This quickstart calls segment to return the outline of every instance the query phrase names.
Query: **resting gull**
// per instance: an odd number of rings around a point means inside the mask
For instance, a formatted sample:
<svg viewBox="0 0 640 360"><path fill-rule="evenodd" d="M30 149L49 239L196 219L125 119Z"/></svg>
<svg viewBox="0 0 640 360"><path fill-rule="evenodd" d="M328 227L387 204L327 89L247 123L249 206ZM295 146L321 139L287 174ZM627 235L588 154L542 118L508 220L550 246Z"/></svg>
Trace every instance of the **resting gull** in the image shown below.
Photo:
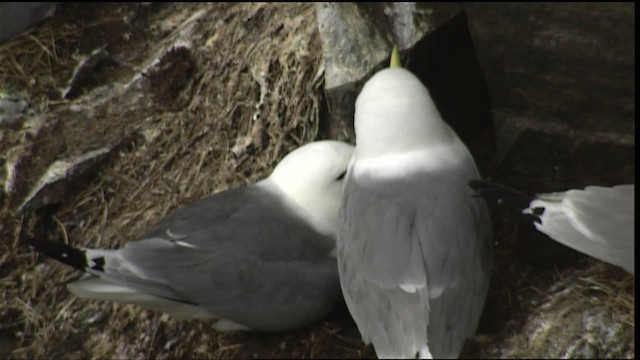
<svg viewBox="0 0 640 360"><path fill-rule="evenodd" d="M137 304L181 318L217 319L213 326L219 330L249 329L268 332L284 331L308 325L326 315L341 298L335 254L335 245L342 183L354 146L336 141L326 140L307 144L291 152L278 164L269 177L252 185L224 191L182 207L164 219L140 240L131 242L119 249L80 249L58 242L31 239L26 242L38 251L86 272L84 277L67 285L70 291L80 297Z"/></svg>

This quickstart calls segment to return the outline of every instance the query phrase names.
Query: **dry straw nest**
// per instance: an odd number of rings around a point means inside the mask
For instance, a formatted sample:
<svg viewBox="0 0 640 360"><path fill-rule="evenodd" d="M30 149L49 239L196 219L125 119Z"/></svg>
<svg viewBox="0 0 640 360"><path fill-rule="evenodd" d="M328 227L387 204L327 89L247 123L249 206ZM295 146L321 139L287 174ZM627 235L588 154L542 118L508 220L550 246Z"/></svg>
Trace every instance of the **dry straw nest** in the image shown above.
<svg viewBox="0 0 640 360"><path fill-rule="evenodd" d="M5 88L26 89L33 108L53 112L73 106L99 107L104 97L114 92L100 90L101 83L124 82L139 70L151 85L143 99L153 105L139 105L142 111L121 112L118 119L106 116L104 121L113 120L124 136L106 159L85 175L91 179L76 188L60 205L17 215L3 202L0 272L4 300L0 304L0 339L5 343L2 357L23 358L73 358L204 357L211 358L265 356L312 356L327 336L339 336L334 324L321 324L302 333L276 336L238 333L217 334L201 321L178 322L135 306L83 300L71 296L62 284L78 276L78 272L34 256L17 241L21 233L41 235L83 246L113 248L140 237L146 230L177 207L224 189L254 182L266 176L287 151L319 137L323 71L322 56L311 4L257 4L62 5L55 18L0 47L1 78ZM122 63L152 64L141 70L132 65L125 71L110 71L72 101L60 97L80 57L101 46ZM154 39L167 39L185 29L188 23L190 35L164 50L155 62L142 58ZM7 152L28 142L24 128L1 129ZM108 127L85 128L83 138L93 141L110 136ZM122 45L108 44L108 40L129 37ZM357 349L349 356L358 356ZM117 106L119 99L110 100Z"/></svg>

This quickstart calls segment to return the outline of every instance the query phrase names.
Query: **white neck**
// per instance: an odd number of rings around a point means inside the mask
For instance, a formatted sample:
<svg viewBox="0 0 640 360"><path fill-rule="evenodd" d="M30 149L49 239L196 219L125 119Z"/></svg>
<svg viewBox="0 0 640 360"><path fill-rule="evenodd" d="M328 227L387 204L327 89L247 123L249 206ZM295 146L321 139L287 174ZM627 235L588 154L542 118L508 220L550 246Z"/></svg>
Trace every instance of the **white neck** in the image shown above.
<svg viewBox="0 0 640 360"><path fill-rule="evenodd" d="M259 183L286 199L291 207L306 220L319 232L335 239L337 233L339 209L341 201L342 183L340 175L346 172L354 147L349 144L332 140L322 140L303 145L285 156L274 169L269 177Z"/></svg>
<svg viewBox="0 0 640 360"><path fill-rule="evenodd" d="M340 205L339 201L339 197L321 194L314 191L310 191L309 187L302 186L301 182L285 177L279 177L276 172L269 177L257 183L273 192L278 192L283 195L286 202L299 214L312 225L314 229L320 233L334 238L337 236L338 210Z"/></svg>
<svg viewBox="0 0 640 360"><path fill-rule="evenodd" d="M383 70L375 75L364 87L356 102L355 117L356 147L356 156L360 159L424 149L428 147L449 144L456 137L451 129L442 119L427 90L414 75L404 69L393 68Z"/></svg>

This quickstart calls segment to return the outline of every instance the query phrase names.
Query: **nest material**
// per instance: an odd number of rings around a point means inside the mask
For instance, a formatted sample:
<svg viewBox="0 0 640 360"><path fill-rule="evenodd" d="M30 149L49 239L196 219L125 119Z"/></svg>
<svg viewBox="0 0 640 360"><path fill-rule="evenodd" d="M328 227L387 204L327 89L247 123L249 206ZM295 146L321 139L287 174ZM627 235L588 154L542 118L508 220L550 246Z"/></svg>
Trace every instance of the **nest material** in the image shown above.
<svg viewBox="0 0 640 360"><path fill-rule="evenodd" d="M81 19L65 17L64 4L57 17L45 25L51 39L63 38L67 41L35 42L32 34L44 31L39 27L7 44L0 52L1 64L18 63L12 71L4 74L6 83L16 88L29 89L32 100L52 89L64 89L76 66L76 62L51 55L85 53L104 45L99 42L87 45L87 31L94 33L92 38L125 36L131 24L161 34L182 32L190 25L190 36L164 52L158 59L136 59L133 51L119 53L118 47L105 47L111 56L129 64L137 60L149 82L154 106L146 117L129 119L136 128L96 170L88 183L78 189L52 212L48 208L18 216L4 206L2 234L8 241L2 243L1 276L7 286L3 289L5 301L0 306L1 328L10 350L2 355L17 358L66 358L211 357L216 358L262 356L312 356L331 337L341 337L336 323L326 323L300 333L278 336L244 333L215 333L205 322L191 321L180 322L136 306L78 299L69 294L62 284L78 276L77 272L48 260L43 261L19 246L18 239L21 232L67 241L78 246L114 248L140 237L149 228L177 207L227 188L252 183L266 176L278 161L293 148L317 138L322 90L322 57L311 4L260 4L163 4L142 8L138 5L104 5L95 9L101 15L92 21L86 9L73 9L87 16ZM86 91L80 91L76 103L88 108L87 99L94 99L98 107L101 92L88 86ZM43 73L50 75L46 84L39 82L40 88L25 87L29 77L19 77L27 72L39 79ZM356 333L355 350L337 352L359 356L362 347ZM75 102L58 98L60 109ZM25 56L8 53L22 45ZM27 61L34 51L40 51L37 62ZM105 135L97 131L84 136L97 139ZM100 81L124 82L117 75ZM18 128L11 139L17 142L23 130ZM144 47L146 38L140 35L137 46ZM345 340L337 339L331 346L344 346ZM27 62L34 66L35 70L23 71ZM34 47L28 40L43 47Z"/></svg>

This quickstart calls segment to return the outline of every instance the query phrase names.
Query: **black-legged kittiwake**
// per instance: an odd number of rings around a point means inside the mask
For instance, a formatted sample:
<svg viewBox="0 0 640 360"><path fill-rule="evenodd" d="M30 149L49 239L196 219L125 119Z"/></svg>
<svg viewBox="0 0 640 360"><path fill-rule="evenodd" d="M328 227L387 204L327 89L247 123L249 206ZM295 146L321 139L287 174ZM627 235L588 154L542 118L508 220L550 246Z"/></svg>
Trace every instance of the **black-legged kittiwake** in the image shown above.
<svg viewBox="0 0 640 360"><path fill-rule="evenodd" d="M588 186L583 190L578 189L537 195L533 197L504 185L482 180L475 180L468 183L481 197L498 204L500 208L510 213L515 213L518 217L527 219L533 223L536 229L558 242L590 256L620 267L633 274L635 266L634 257L635 252L634 215L634 184L609 187Z"/></svg>
<svg viewBox="0 0 640 360"><path fill-rule="evenodd" d="M396 66L379 72L366 82L356 101L355 108L356 148L345 179L337 251L341 285L345 300L365 343L372 343L379 358L403 358L424 357L447 358L458 356L466 338L474 335L486 298L490 278L491 238L489 215L485 203L473 196L466 183L470 179L480 178L471 154L455 133L442 119L425 86L410 72ZM395 49L391 59L398 57Z"/></svg>
<svg viewBox="0 0 640 360"><path fill-rule="evenodd" d="M335 244L343 178L354 147L342 142L326 140L304 145L285 156L268 177L254 184L221 192L183 207L164 219L141 240L128 243L120 249L79 249L57 242L31 240L26 242L37 250L88 273L85 277L68 285L69 289L79 297L134 303L181 318L218 319L214 326L218 330L248 329L271 332L289 330L310 324L328 313L341 297L335 254Z"/></svg>

